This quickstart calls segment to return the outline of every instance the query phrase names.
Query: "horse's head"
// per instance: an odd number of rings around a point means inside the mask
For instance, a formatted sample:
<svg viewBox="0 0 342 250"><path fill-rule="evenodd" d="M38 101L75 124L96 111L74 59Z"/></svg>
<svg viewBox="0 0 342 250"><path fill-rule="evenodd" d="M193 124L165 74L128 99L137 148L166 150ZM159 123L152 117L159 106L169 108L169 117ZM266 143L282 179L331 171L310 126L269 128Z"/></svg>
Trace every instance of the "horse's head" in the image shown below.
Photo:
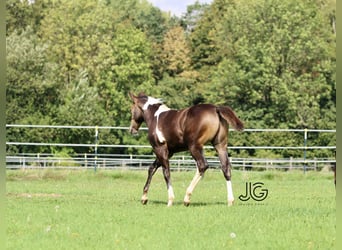
<svg viewBox="0 0 342 250"><path fill-rule="evenodd" d="M129 95L133 102L133 104L131 107L131 113L132 117L131 118L131 122L129 130L131 134L137 134L140 127L144 119L143 105L147 102L148 98L145 94L141 93L137 96L136 96L131 93Z"/></svg>

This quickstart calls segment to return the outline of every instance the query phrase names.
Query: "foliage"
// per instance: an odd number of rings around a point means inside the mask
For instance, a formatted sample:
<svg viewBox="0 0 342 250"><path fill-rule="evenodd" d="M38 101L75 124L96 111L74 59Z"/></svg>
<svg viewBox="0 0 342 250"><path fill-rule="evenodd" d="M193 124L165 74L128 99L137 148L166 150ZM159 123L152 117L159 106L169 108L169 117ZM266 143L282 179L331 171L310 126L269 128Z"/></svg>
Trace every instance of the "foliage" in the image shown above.
<svg viewBox="0 0 342 250"><path fill-rule="evenodd" d="M6 98L6 115L7 123L14 124L20 123L25 124L53 124L56 117L56 111L60 102L60 84L53 81L53 76L51 73L56 65L47 61L46 54L47 46L40 44L36 35L29 26L24 31L11 33L6 39L7 53L7 75ZM53 140L53 136L47 131L24 131L15 129L10 133L6 133L7 140L12 141L29 141L33 138L39 138L44 141L49 141ZM8 151L16 151L20 150L30 152L33 148L29 146L24 146L20 149L13 147L9 147Z"/></svg>
<svg viewBox="0 0 342 250"><path fill-rule="evenodd" d="M183 28L179 27L176 27L171 29L165 34L163 48L164 61L166 65L166 70L170 76L174 76L180 74L185 70L189 68L190 64L190 60L189 55L190 51L187 47L187 45Z"/></svg>
<svg viewBox="0 0 342 250"><path fill-rule="evenodd" d="M168 106L175 108L183 108L195 103L206 102L231 106L245 122L247 128L306 128L335 129L336 122L336 1L254 0L249 1L229 0L214 0L210 5L197 2L189 6L185 15L181 17L173 17L157 8L147 1L133 0L76 1L58 0L15 1L9 0L6 4L7 89L6 120L7 124L44 124L106 126L128 126L130 119L130 101L127 93L143 91L149 95L163 98ZM76 142L93 142L93 131L83 132L74 130L69 133L37 130L33 131L12 129L7 134L8 141L37 141L74 143ZM302 136L278 134L271 138L258 134L244 133L232 140L232 145L302 145ZM132 137L125 131L108 131L102 133L101 143L110 144L123 143L128 144L147 143L145 136ZM334 137L325 134L311 137L312 145L335 145ZM31 146L20 147L9 146L8 151L25 152L35 151ZM293 151L272 151L275 156L295 156ZM133 152L133 149L105 149L107 153ZM235 151L236 154L256 155L254 151ZM319 157L333 156L333 152L328 150ZM45 152L56 149L40 148Z"/></svg>
<svg viewBox="0 0 342 250"><path fill-rule="evenodd" d="M309 6L303 2L299 4L295 1L261 1L257 0L251 2L248 7L242 2L235 2L231 8L227 8L225 16L216 25L218 35L216 39L217 44L221 43L219 52L223 58L213 74L213 80L214 84L210 83L213 89L209 94L215 93L215 98L221 98L222 103L226 99L251 122L249 126L270 127L280 127L284 126L292 128L321 127L318 122L322 116L320 103L326 103L334 86L335 71L332 66L336 59L329 49L333 40L333 34L322 26L322 17L314 4ZM312 41L312 34L315 34L315 42ZM327 106L335 106L331 101ZM225 41L228 36L229 42Z"/></svg>

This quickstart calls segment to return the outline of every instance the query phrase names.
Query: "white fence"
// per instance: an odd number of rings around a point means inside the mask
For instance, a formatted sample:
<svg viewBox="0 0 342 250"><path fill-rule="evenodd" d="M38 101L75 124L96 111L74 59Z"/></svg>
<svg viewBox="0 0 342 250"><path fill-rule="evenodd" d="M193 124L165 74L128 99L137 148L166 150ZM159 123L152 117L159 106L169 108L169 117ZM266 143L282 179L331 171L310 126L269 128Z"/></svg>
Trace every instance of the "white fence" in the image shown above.
<svg viewBox="0 0 342 250"><path fill-rule="evenodd" d="M20 169L53 168L84 169L130 169L134 170L141 169L146 169L154 160L154 155L112 155L98 154L95 158L95 154L85 154L72 157L60 157L49 154L19 154L21 155L7 156L6 159L6 164L8 169ZM308 160L292 158L277 159L263 158L237 158L231 157L230 159L234 169L252 170L273 169L283 169L290 170L292 169L319 170L325 167L330 168L336 162L335 159L326 158L322 159L317 158ZM190 156L180 155L175 155L170 161L172 170L179 171L185 171L194 169L196 166L194 161ZM206 157L210 168L219 170L220 166L219 160L215 157Z"/></svg>
<svg viewBox="0 0 342 250"><path fill-rule="evenodd" d="M63 157L50 154L39 153L35 154L24 153L11 155L6 155L6 166L11 169L26 168L71 168L84 169L91 168L96 169L100 168L109 169L119 168L140 169L145 169L155 160L153 155L110 154L98 154L97 149L102 147L107 148L151 148L151 145L136 145L98 144L98 138L99 130L107 129L118 130L128 130L128 127L115 127L83 126L62 126L40 125L6 125L7 128L44 128L67 129L94 129L94 143L88 144L66 143L33 142L7 141L5 145L28 146L43 146L66 147L84 147L93 148L94 152L87 154L78 154L71 157ZM293 169L302 169L305 171L308 169L319 169L337 164L335 158L327 158L321 159L317 158L311 159L307 159L306 154L307 150L322 150L324 149L335 150L337 146L329 146L325 145L317 146L307 146L308 133L336 133L336 130L300 129L246 129L243 131L252 133L259 132L265 132L269 133L278 132L290 132L303 133L303 145L293 146L274 146L270 145L260 146L230 146L229 149L252 149L259 150L286 149L301 150L303 157L299 158L274 159L266 158L230 158L234 168L247 169L261 169L270 168ZM195 168L195 163L190 156L184 155L176 155L171 159L172 170L189 170ZM220 167L219 162L217 157L207 157L208 162L210 167L215 169ZM141 130L147 130L145 127Z"/></svg>

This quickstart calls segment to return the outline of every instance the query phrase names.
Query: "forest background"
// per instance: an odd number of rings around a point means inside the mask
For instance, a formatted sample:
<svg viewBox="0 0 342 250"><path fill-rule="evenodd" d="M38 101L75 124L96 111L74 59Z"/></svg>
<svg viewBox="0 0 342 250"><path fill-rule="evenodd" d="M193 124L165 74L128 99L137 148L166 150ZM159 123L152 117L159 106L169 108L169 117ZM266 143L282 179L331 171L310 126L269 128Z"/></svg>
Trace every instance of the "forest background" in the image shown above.
<svg viewBox="0 0 342 250"><path fill-rule="evenodd" d="M138 93L142 91L149 95L162 98L168 106L177 109L204 102L231 106L245 123L245 128L318 129L336 129L336 0L215 0L210 4L194 3L181 18L162 11L145 0L84 0L80 1L58 0L6 0L6 39L7 61L6 110L6 124L15 124L102 126L128 126L131 118L129 92ZM7 141L82 143L94 143L94 130L65 130L7 128ZM231 133L230 145L260 145L293 146L303 145L303 133ZM99 144L148 144L145 133L137 138L122 130L102 130L99 139ZM29 152L54 153L62 151L68 153L93 151L91 148L58 148L8 145L7 153ZM229 153L242 156L297 157L303 153L292 150L235 150ZM325 133L312 133L310 137L310 145L336 145L336 136ZM146 153L149 149L137 149L101 148L100 153ZM335 153L331 150L311 151L314 157L332 157Z"/></svg>

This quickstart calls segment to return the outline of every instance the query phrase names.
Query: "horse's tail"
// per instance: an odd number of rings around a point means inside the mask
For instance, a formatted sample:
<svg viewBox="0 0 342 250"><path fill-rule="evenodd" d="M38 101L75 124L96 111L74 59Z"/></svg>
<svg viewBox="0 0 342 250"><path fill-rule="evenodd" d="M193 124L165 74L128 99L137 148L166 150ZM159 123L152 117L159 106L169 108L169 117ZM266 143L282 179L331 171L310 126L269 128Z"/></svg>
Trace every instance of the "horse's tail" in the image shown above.
<svg viewBox="0 0 342 250"><path fill-rule="evenodd" d="M242 121L237 117L235 113L230 107L226 106L220 106L218 107L217 108L218 114L237 130L240 131L241 131L244 129L244 125Z"/></svg>

